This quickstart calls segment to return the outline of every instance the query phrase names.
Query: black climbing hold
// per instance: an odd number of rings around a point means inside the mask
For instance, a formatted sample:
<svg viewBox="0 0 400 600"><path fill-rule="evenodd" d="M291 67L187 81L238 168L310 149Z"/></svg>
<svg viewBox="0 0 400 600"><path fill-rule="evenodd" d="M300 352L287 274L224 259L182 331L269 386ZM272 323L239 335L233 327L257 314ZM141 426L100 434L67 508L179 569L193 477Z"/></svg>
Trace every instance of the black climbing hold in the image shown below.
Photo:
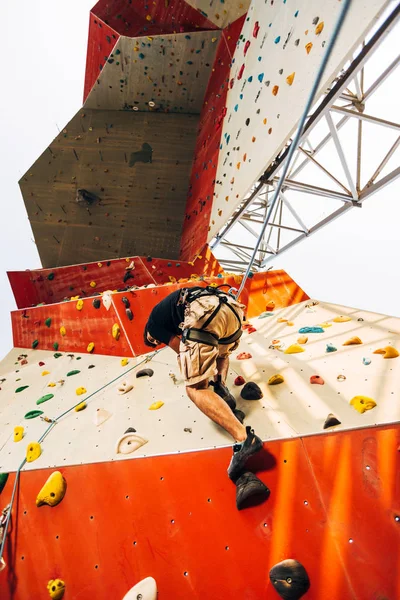
<svg viewBox="0 0 400 600"><path fill-rule="evenodd" d="M244 386L241 391L241 397L246 400L258 400L262 398L263 394L260 388L256 383L252 382L247 382Z"/></svg>
<svg viewBox="0 0 400 600"><path fill-rule="evenodd" d="M144 377L149 376L147 377L152 377L154 373L155 372L151 369L142 369L136 373L136 378Z"/></svg>
<svg viewBox="0 0 400 600"><path fill-rule="evenodd" d="M126 308L130 308L130 303L129 299L125 296L123 296L121 300L122 300L122 302L125 306Z"/></svg>
<svg viewBox="0 0 400 600"><path fill-rule="evenodd" d="M56 275L52 272L48 274L47 279L51 281L52 280L53 280L55 276Z"/></svg>
<svg viewBox="0 0 400 600"><path fill-rule="evenodd" d="M99 309L101 305L101 303L100 299L94 299L92 302L92 304L95 309Z"/></svg>
<svg viewBox="0 0 400 600"><path fill-rule="evenodd" d="M295 46L298 46L300 42L300 39L296 39L294 43Z"/></svg>
<svg viewBox="0 0 400 600"><path fill-rule="evenodd" d="M130 271L127 271L124 276L123 279L123 281L124 283L130 279L133 279L134 278L134 274L133 276Z"/></svg>
<svg viewBox="0 0 400 600"><path fill-rule="evenodd" d="M250 272L248 276L248 278L253 278L254 277L254 273L252 272Z"/></svg>
<svg viewBox="0 0 400 600"><path fill-rule="evenodd" d="M56 358L56 359L62 356L62 353L57 352L54 354L54 358Z"/></svg>
<svg viewBox="0 0 400 600"><path fill-rule="evenodd" d="M84 189L78 189L77 191L76 198L76 202L80 204L85 206L89 206L99 201L99 197L92 193ZM86 270L85 266L83 270Z"/></svg>
<svg viewBox="0 0 400 600"><path fill-rule="evenodd" d="M293 559L288 559L279 563L272 567L269 573L270 581L279 595L285 600L299 600L308 590L310 586L310 583L308 575L302 564Z"/></svg>
<svg viewBox="0 0 400 600"><path fill-rule="evenodd" d="M250 118L247 118L245 122L245 123L247 127L250 123Z"/></svg>
<svg viewBox="0 0 400 600"><path fill-rule="evenodd" d="M239 511L247 506L258 504L268 499L270 492L269 488L251 472L245 472L236 480L236 504ZM252 498L252 502L246 502Z"/></svg>
<svg viewBox="0 0 400 600"><path fill-rule="evenodd" d="M283 69L281 69L277 72L281 75L283 73Z"/></svg>
<svg viewBox="0 0 400 600"><path fill-rule="evenodd" d="M106 265L108 268L111 264L111 261L107 261Z"/></svg>
<svg viewBox="0 0 400 600"><path fill-rule="evenodd" d="M131 433L135 433L136 431L136 429L132 427L129 427L124 433L124 434Z"/></svg>
<svg viewBox="0 0 400 600"><path fill-rule="evenodd" d="M89 365L88 368L89 369L95 368L95 365Z"/></svg>
<svg viewBox="0 0 400 600"><path fill-rule="evenodd" d="M322 428L325 429L338 425L342 424L341 423L331 412L327 417Z"/></svg>
<svg viewBox="0 0 400 600"><path fill-rule="evenodd" d="M151 256L147 256L147 262L152 262L152 260L153 260Z"/></svg>
<svg viewBox="0 0 400 600"><path fill-rule="evenodd" d="M132 321L133 319L133 314L130 308L127 308L126 310L126 314L129 320Z"/></svg>

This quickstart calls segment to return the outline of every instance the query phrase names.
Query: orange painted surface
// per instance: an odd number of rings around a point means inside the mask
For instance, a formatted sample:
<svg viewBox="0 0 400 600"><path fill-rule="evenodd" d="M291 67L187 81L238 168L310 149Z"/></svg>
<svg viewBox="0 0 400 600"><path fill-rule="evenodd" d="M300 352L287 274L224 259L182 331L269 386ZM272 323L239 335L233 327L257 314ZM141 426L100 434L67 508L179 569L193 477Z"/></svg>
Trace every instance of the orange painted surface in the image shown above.
<svg viewBox="0 0 400 600"><path fill-rule="evenodd" d="M250 466L271 490L270 498L262 504L239 512L235 506L235 487L226 477L231 448L141 459L60 468L68 483L66 497L58 507L35 507L35 497L51 470L23 472L5 557L8 567L0 575L0 597L4 600L22 600L47 597L46 584L49 579L60 576L68 586L64 600L77 600L86 596L98 600L120 599L137 581L152 575L158 583L159 600L190 599L224 600L231 598L278 600L278 596L269 582L268 570L281 559L295 558L305 566L312 584L305 600L397 600L400 596L397 576L400 550L400 523L393 518L399 513L400 429L398 425L267 443ZM1 498L3 506L9 501L13 482L11 475ZM380 462L382 456L390 463L389 470Z"/></svg>

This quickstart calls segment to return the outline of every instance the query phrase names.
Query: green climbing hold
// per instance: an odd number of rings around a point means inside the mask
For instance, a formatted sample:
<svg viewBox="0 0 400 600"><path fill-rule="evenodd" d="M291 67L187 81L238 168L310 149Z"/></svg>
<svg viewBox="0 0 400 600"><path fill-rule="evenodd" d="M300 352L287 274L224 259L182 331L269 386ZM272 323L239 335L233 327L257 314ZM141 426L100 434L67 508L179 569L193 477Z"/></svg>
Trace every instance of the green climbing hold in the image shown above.
<svg viewBox="0 0 400 600"><path fill-rule="evenodd" d="M57 352L54 354L54 358L58 359L58 358L62 356L62 353Z"/></svg>
<svg viewBox="0 0 400 600"><path fill-rule="evenodd" d="M83 357L78 356L77 358L76 356L76 360L79 360Z"/></svg>
<svg viewBox="0 0 400 600"><path fill-rule="evenodd" d="M0 495L3 490L5 486L8 479L9 474L7 473L0 473Z"/></svg>
<svg viewBox="0 0 400 600"><path fill-rule="evenodd" d="M53 280L55 276L53 272L51 272L47 277L47 279L51 281Z"/></svg>
<svg viewBox="0 0 400 600"><path fill-rule="evenodd" d="M41 404L53 398L55 396L52 394L47 394L38 399L36 402L37 405Z"/></svg>
<svg viewBox="0 0 400 600"><path fill-rule="evenodd" d="M59 343L58 342L54 342L53 345L53 349L57 351L59 347Z"/></svg>
<svg viewBox="0 0 400 600"><path fill-rule="evenodd" d="M118 48L115 52L116 55L119 55L121 52Z"/></svg>
<svg viewBox="0 0 400 600"><path fill-rule="evenodd" d="M29 387L30 386L22 386L18 388L15 391L15 393L18 393L23 391Z"/></svg>
<svg viewBox="0 0 400 600"><path fill-rule="evenodd" d="M33 341L32 344L32 348L34 349L39 345L39 341L37 339Z"/></svg>
<svg viewBox="0 0 400 600"><path fill-rule="evenodd" d="M78 370L73 370L67 373L67 377L75 375L80 373L80 371Z"/></svg>
<svg viewBox="0 0 400 600"><path fill-rule="evenodd" d="M47 327L50 327L51 323L51 321L52 321L50 317L46 319L45 322L44 322Z"/></svg>
<svg viewBox="0 0 400 600"><path fill-rule="evenodd" d="M33 419L43 414L43 411L37 410L32 410L25 414L24 418L27 419Z"/></svg>

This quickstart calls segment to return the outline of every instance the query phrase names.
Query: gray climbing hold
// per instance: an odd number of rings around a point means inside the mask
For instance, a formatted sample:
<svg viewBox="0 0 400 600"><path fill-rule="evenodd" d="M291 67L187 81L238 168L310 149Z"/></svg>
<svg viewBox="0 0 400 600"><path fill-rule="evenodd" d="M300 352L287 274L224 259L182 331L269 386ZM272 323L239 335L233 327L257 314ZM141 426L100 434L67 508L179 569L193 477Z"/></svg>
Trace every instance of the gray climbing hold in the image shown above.
<svg viewBox="0 0 400 600"><path fill-rule="evenodd" d="M324 423L323 428L323 429L327 429L334 426L338 425L342 424L341 423L333 413L329 413Z"/></svg>
<svg viewBox="0 0 400 600"><path fill-rule="evenodd" d="M269 573L270 581L279 595L285 600L299 600L308 590L310 586L310 583L308 575L302 564L293 559L287 559L272 567Z"/></svg>
<svg viewBox="0 0 400 600"><path fill-rule="evenodd" d="M136 429L132 427L129 427L124 433L124 434L131 433L136 433Z"/></svg>
<svg viewBox="0 0 400 600"><path fill-rule="evenodd" d="M247 382L244 386L241 391L241 397L246 400L258 400L262 398L263 394L260 388L256 383L252 382Z"/></svg>
<svg viewBox="0 0 400 600"><path fill-rule="evenodd" d="M142 369L136 373L136 378L145 377L152 377L154 373L155 372L151 369Z"/></svg>

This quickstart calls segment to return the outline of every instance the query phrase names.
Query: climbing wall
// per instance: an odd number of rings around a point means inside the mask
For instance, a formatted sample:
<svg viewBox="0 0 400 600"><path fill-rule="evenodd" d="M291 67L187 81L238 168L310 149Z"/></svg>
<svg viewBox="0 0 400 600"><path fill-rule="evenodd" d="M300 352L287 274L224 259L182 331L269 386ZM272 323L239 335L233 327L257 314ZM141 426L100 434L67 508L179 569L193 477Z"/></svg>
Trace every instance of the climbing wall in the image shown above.
<svg viewBox="0 0 400 600"><path fill-rule="evenodd" d="M250 0L230 0L228 3L223 0L186 0L186 3L194 7L204 16L220 28L224 28L231 24L246 13L250 4Z"/></svg>

